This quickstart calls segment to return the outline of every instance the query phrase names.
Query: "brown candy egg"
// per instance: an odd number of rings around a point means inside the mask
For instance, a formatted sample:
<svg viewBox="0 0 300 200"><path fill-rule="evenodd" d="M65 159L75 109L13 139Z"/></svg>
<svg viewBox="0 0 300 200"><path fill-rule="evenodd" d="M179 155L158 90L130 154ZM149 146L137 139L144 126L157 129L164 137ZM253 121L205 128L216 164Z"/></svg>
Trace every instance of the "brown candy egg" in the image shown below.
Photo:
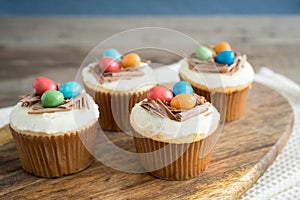
<svg viewBox="0 0 300 200"><path fill-rule="evenodd" d="M121 65L125 68L134 67L138 67L140 65L141 59L139 55L134 53L130 53L130 54L125 55L122 60L121 63Z"/></svg>
<svg viewBox="0 0 300 200"><path fill-rule="evenodd" d="M186 93L182 93L184 94L175 95L177 96L173 97L170 103L171 106L178 109L189 109L193 108L196 104L196 97L195 99L194 95Z"/></svg>

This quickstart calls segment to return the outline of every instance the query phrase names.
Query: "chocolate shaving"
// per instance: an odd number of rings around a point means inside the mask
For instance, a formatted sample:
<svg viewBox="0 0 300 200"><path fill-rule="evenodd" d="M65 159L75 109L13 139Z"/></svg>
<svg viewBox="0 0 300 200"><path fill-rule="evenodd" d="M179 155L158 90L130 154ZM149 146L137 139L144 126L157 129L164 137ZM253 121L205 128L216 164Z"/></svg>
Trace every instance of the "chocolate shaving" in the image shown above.
<svg viewBox="0 0 300 200"><path fill-rule="evenodd" d="M36 103L40 102L41 98L38 94L34 93L35 94L26 94L22 96L20 96L20 102L21 102L23 107L27 107L35 104Z"/></svg>
<svg viewBox="0 0 300 200"><path fill-rule="evenodd" d="M164 117L166 114L165 108L159 104L158 105L157 101L152 100L150 101L143 102L141 106L147 110L151 113L155 114L161 117Z"/></svg>
<svg viewBox="0 0 300 200"><path fill-rule="evenodd" d="M65 100L64 104L61 105L57 107L53 108L34 107L33 106L32 111L28 111L28 114L41 114L46 113L61 112L70 111L72 108L77 109L85 108L89 109L88 100L87 102L86 94L84 93L81 94L72 99Z"/></svg>
<svg viewBox="0 0 300 200"><path fill-rule="evenodd" d="M194 108L187 110L177 114L179 116L180 120L180 121L184 121L192 117L205 112L208 110L209 106L208 104L204 104L196 106Z"/></svg>
<svg viewBox="0 0 300 200"><path fill-rule="evenodd" d="M176 118L176 117L168 107L169 106L167 106L159 99L155 100L158 102L156 103L159 103L165 110L168 117L172 120L178 120L178 118Z"/></svg>
<svg viewBox="0 0 300 200"><path fill-rule="evenodd" d="M108 76L114 74L118 74L123 72L136 71L142 71L140 70L144 68L145 67L136 66L138 67L123 68L117 71L113 72L104 72L103 74L104 76Z"/></svg>
<svg viewBox="0 0 300 200"><path fill-rule="evenodd" d="M93 75L96 80L100 80L101 76L100 75L99 76L100 72L99 68L96 67L97 63L92 63L88 66L89 68L89 72Z"/></svg>
<svg viewBox="0 0 300 200"><path fill-rule="evenodd" d="M85 93L81 93L81 94L72 99L69 100L64 103L64 104L58 107L62 108L66 108L64 109L73 108L71 107L78 109L80 109L84 107L90 108L88 106L88 104Z"/></svg>
<svg viewBox="0 0 300 200"><path fill-rule="evenodd" d="M247 60L247 56L246 55L242 55L238 61L237 65L237 69L238 68L242 67Z"/></svg>
<svg viewBox="0 0 300 200"><path fill-rule="evenodd" d="M232 64L228 66L227 64L222 64L215 62L215 58L213 58L207 61L197 59L195 53L194 53L187 57L187 61L189 62L189 66L191 70L194 70L200 72L219 73L233 74L237 69L243 65L247 59L245 55L240 56L238 52L235 52L235 59L233 63Z"/></svg>
<svg viewBox="0 0 300 200"><path fill-rule="evenodd" d="M163 118L164 116L162 113L153 108L151 108L151 106L144 104L142 104L141 107L142 107L151 113Z"/></svg>
<svg viewBox="0 0 300 200"><path fill-rule="evenodd" d="M61 107L53 108L46 108L36 107L31 108L33 109L32 111L28 111L28 114L40 114L47 113L62 112L69 111L72 109L70 108L59 108Z"/></svg>
<svg viewBox="0 0 300 200"><path fill-rule="evenodd" d="M124 72L112 73L111 76L114 77L120 77L118 78L127 77L134 77L143 76L144 74L144 72L142 71L132 71L132 74L131 72L129 76L128 72Z"/></svg>
<svg viewBox="0 0 300 200"><path fill-rule="evenodd" d="M96 62L89 64L89 72L98 80L100 84L102 84L106 82L110 82L122 79L123 80L129 80L133 78L134 77L140 77L144 75L145 73L141 70L145 67L137 66L138 67L123 68L117 71L113 72L101 72L97 66L97 62ZM148 60L141 60L144 62L149 63L152 61Z"/></svg>
<svg viewBox="0 0 300 200"><path fill-rule="evenodd" d="M151 113L156 115L162 118L167 117L172 120L180 121L184 121L192 117L205 112L207 111L210 105L205 103L207 102L205 98L205 97L194 94L194 95L196 99L196 105L194 108L187 110L174 108L170 106L166 103L158 99L155 102L154 100L142 102L141 107L145 109Z"/></svg>
<svg viewBox="0 0 300 200"><path fill-rule="evenodd" d="M196 103L197 105L201 105L207 102L207 101L204 96L200 96L194 93L195 94L193 94L196 99Z"/></svg>

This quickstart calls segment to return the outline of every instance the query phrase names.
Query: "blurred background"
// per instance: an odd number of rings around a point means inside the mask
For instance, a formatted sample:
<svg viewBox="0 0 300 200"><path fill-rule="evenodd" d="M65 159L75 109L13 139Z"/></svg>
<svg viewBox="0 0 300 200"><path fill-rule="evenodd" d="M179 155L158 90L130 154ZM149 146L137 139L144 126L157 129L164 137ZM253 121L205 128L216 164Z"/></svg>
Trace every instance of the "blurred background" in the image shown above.
<svg viewBox="0 0 300 200"><path fill-rule="evenodd" d="M42 75L51 78L57 82L64 82L74 79L78 69L84 59L93 48L101 42L113 35L129 29L141 27L158 27L169 28L183 33L189 36L199 43L206 44L213 44L224 40L230 43L234 49L248 55L248 59L257 72L261 66L265 66L300 83L298 76L300 72L298 65L300 61L299 55L300 43L300 0L205 0L201 1L193 0L154 0L150 1L142 0L51 0L0 0L0 107L13 105L18 101L17 97L32 90L31 83L34 78ZM148 43L162 43L179 49L186 48L186 42L162 36L158 41L150 41L149 33L139 37L121 41L116 48L129 45L138 41ZM164 58L165 62L175 62L176 58Z"/></svg>

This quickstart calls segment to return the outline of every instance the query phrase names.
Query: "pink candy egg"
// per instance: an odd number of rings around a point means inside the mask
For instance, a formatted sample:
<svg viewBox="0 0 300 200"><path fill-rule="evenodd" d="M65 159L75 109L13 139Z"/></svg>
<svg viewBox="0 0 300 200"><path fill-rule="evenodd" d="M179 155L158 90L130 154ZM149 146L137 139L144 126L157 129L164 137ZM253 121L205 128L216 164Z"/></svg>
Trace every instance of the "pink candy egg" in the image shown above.
<svg viewBox="0 0 300 200"><path fill-rule="evenodd" d="M150 102L150 100L155 100L159 99L164 102L170 102L173 97L173 93L168 89L162 86L156 86L152 88L147 92L147 98Z"/></svg>
<svg viewBox="0 0 300 200"><path fill-rule="evenodd" d="M99 67L101 71L107 72L111 72L118 71L120 69L120 65L118 61L110 57L102 57L99 62Z"/></svg>
<svg viewBox="0 0 300 200"><path fill-rule="evenodd" d="M45 77L39 77L34 80L32 85L35 90L36 93L40 95L42 95L45 91L50 90L57 90L57 86L53 80L52 82L52 80Z"/></svg>

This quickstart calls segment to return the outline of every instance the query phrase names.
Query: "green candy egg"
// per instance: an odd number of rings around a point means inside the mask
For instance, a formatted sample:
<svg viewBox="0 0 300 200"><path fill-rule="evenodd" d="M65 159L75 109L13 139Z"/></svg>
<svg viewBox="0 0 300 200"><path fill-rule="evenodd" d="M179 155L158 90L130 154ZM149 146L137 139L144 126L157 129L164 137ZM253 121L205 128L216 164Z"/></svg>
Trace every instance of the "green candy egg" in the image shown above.
<svg viewBox="0 0 300 200"><path fill-rule="evenodd" d="M213 54L212 50L205 46L201 45L198 47L197 48L195 52L197 58L201 60L205 60L206 61L213 57L214 54Z"/></svg>
<svg viewBox="0 0 300 200"><path fill-rule="evenodd" d="M45 92L44 92L41 98L41 103L42 107L47 108L51 108L59 106L63 104L64 100L64 96L60 91L54 90L49 90Z"/></svg>

